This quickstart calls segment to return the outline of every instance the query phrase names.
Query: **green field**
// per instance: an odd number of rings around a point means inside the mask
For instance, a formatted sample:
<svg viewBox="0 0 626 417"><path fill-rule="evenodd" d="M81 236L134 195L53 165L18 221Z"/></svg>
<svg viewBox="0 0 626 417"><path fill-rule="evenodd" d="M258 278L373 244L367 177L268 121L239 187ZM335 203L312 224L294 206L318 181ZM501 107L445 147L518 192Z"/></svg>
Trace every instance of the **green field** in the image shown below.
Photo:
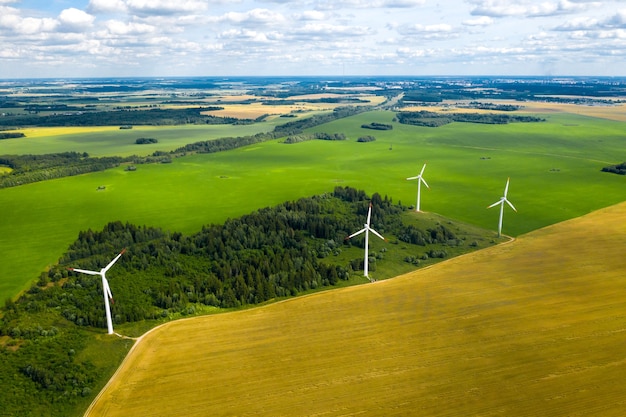
<svg viewBox="0 0 626 417"><path fill-rule="evenodd" d="M0 267L0 298L12 297L30 284L47 265L53 264L82 229L101 229L107 222L116 220L161 227L172 231L193 232L208 223L215 223L288 200L330 191L339 184L389 196L407 205L415 202L416 183L405 178L418 174L424 161L428 163L424 176L432 189L422 189L422 209L493 230L497 227L498 209L485 209L501 197L507 177L511 178L509 198L519 212L505 211L503 233L515 236L623 201L626 178L600 172L601 167L626 160L623 150L624 123L569 114L550 114L545 123L530 124L486 125L454 123L435 129L394 124L392 131L373 131L360 128L362 124L371 122L392 123L394 113L381 111L363 114L317 127L316 131L344 133L351 139L343 142L312 141L288 145L277 140L227 152L178 158L170 164L139 166L136 172L126 172L122 167L92 174L66 178L0 190L0 204L2 208L0 249L4 261ZM120 147L116 132L93 134L91 150L76 147L83 136L42 138L19 152L87 151L95 155L132 154L127 143ZM153 128L153 137L171 137L177 145L200 140L198 131L193 128ZM356 137L373 134L378 140L368 143L356 143ZM231 131L223 136L239 136ZM1 147L0 153L11 153Z"/></svg>
<svg viewBox="0 0 626 417"><path fill-rule="evenodd" d="M156 151L170 151L190 143L225 137L232 137L253 135L257 133L271 131L278 122L284 123L284 121L276 120L267 122L245 125L196 125L174 126L135 126L131 129L120 129L116 126L90 127L36 128L28 128L20 131L25 132L25 138L0 141L0 154L41 154L73 151L78 152L86 152L93 157L114 156L149 155ZM134 140L147 137L157 139L159 143L138 145Z"/></svg>

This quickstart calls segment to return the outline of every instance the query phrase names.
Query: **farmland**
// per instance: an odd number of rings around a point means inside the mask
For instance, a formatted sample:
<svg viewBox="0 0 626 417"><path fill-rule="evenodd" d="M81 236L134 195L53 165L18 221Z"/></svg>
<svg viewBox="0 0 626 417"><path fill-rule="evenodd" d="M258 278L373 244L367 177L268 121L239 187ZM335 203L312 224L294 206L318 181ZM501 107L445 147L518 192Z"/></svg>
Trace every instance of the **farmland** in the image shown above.
<svg viewBox="0 0 626 417"><path fill-rule="evenodd" d="M624 361L622 336L625 326L623 237L625 233L626 204L622 204L521 236L516 241L456 258L431 268L373 284L330 291L251 310L168 323L143 336L87 415L96 416L184 414L189 415L351 415L356 414L399 415L416 414L433 416L456 415L621 415L625 406L622 379Z"/></svg>
<svg viewBox="0 0 626 417"><path fill-rule="evenodd" d="M518 240L396 279L189 322L189 343L209 339L218 351L206 351L195 363L226 370L203 356L222 358L230 374L208 386L239 384L241 404L265 414L304 413L302 405L279 401L274 394L260 391L264 383L282 394L277 375L293 376L295 384L285 401L323 392L326 398L315 412L337 414L361 413L360 405L385 414L421 409L435 415L440 402L451 406L440 414L484 414L529 408L525 414L538 414L537 397L558 409L568 397L595 411L605 411L592 397L608 399L616 385L602 385L591 372L605 371L610 381L621 360L612 355L624 318L617 301L621 295L615 271L623 267L618 240L623 234L623 206L625 177L600 171L603 167L625 161L623 99L599 80L598 97L564 97L540 94L560 88L541 80L526 93L527 79L495 101L489 92L486 107L524 103L514 113L535 118L535 123L495 123L483 116L480 123L453 122L434 128L398 123L399 109L482 113L485 109L468 109L481 89L461 89L458 84L424 81L406 83L395 80L332 83L244 80L225 87L203 82L160 91L151 80L140 80L129 95L118 85L65 87L62 82L0 96L3 124L9 127L13 112L33 124L15 129L26 136L0 140L0 154L47 154L57 152L87 152L91 156L164 156L164 164L139 158L107 170L1 188L0 297L6 299L0 339L3 354L18 359L0 374L3 385L19 374L9 391L38 405L28 405L30 415L80 415L133 343L103 336L92 281L68 277L66 252L72 243L73 259L98 264L125 246L129 235L153 233L163 240L134 242L119 266L138 279L112 280L113 294L122 294L114 324L122 334L138 336L156 324L190 314L210 314L252 303L259 287L239 288L248 298L189 301L208 294L205 283L219 272L232 275L241 265L214 260L202 237L213 236L207 230L246 214L312 195L325 198L339 187L353 187L384 199L385 207L414 222L467 230L454 250L439 242L453 256L467 251L473 239L488 246L508 240L495 238L498 210L485 208L500 198L507 178L511 180L508 197L519 211L505 210L503 233ZM179 125L49 127L40 123L55 116L55 126L63 125L63 100L73 103L66 114L76 121L82 112L112 112L102 119L115 120L115 112L162 108L172 109L224 107L213 112L247 118L240 122L205 124L200 117ZM164 388L181 382L150 362L168 356L180 330L163 326L136 346L144 361L133 370L161 372ZM211 150L211 145L266 132L289 122L306 120L351 105L353 110L330 121L290 133L292 141L271 133L249 146ZM371 242L373 251L384 253L375 276L384 280L418 267L405 259L420 252L396 243ZM367 281L353 267L344 268L363 252L334 238L325 243L342 242L332 262L344 263L342 287ZM198 395L199 403L189 399L186 414L193 415L202 407L218 407L228 414L245 414L216 390L216 397ZM405 178L416 175L425 162L429 189L422 188L422 214L401 207L415 203L416 183ZM304 352L283 342L303 339L307 331L312 345ZM97 243L93 236L104 228L120 231L114 238ZM164 347L152 358L142 350L146 341L158 348L161 339ZM0 175L15 175L19 170L4 159ZM352 218L367 205L361 199L358 208L332 218ZM258 266L244 265L249 278L261 279ZM178 373L199 384L183 360ZM241 352L247 349L269 366L265 369ZM138 306L148 298L161 300L149 310ZM350 346L331 344L324 337L339 341L345 334ZM242 347L227 353L222 340ZM327 267L308 260L314 274ZM38 345L53 359L45 366ZM48 407L56 391L64 399ZM312 287L297 285L291 295ZM148 144L135 144L139 137L151 139ZM28 295L19 300L15 295L29 288ZM182 280L156 288L176 276ZM563 226L556 223L584 216ZM593 386L575 378L591 378ZM132 386L145 389L139 378ZM368 398L360 400L354 386ZM578 409L562 407L566 415ZM383 131L362 126L385 126ZM199 146L180 147L201 140ZM114 414L116 405L104 404ZM371 141L356 141L367 134ZM594 355L577 355L591 349Z"/></svg>
<svg viewBox="0 0 626 417"><path fill-rule="evenodd" d="M402 125L393 121L395 112L376 110L316 127L312 131L345 134L349 140L336 142L315 141L286 145L277 140L219 154L200 154L174 159L172 164L141 165L136 172L126 172L123 167L91 174L48 181L0 191L0 202L3 208L2 228L10 238L1 239L0 245L5 261L0 268L0 297L10 297L27 287L47 265L53 265L80 230L100 228L109 221L118 220L159 227L172 231L193 232L204 224L215 223L291 199L331 191L335 185L346 185L391 196L407 204L415 200L415 183L405 181L427 161L426 177L432 189L423 191L423 209L493 230L498 213L484 208L500 196L507 177L511 178L510 198L520 212L505 212L504 234L517 235L623 201L624 178L600 172L601 167L622 161L624 122L552 110L546 113L531 113L545 117L546 122L529 124L487 125L459 123L433 128ZM74 150L86 151L95 156L146 154L159 150L171 150L186 142L271 130L281 119L275 118L271 121L247 125L138 126L130 130L120 130L116 127L72 128L32 128L25 139L0 141L0 153L44 153ZM393 130L376 132L376 142L356 143L355 139L367 132L359 126L373 122L393 125ZM135 145L136 137L155 137L158 144ZM612 111L619 115L621 106L602 108L605 115ZM577 113L585 113L588 106L577 106Z"/></svg>

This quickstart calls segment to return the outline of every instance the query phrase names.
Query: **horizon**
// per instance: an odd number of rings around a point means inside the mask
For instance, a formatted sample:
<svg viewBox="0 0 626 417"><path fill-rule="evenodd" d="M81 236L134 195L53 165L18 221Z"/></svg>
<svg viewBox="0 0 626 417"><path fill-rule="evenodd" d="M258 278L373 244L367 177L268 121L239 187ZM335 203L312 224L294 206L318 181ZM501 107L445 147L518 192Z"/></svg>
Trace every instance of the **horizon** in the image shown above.
<svg viewBox="0 0 626 417"><path fill-rule="evenodd" d="M49 81L78 80L137 80L144 79L148 80L169 79L313 79L318 80L327 78L336 79L371 79L375 80L382 79L479 79L483 78L496 79L521 79L564 80L571 79L575 80L582 79L626 79L626 74L622 75L569 75L565 74L543 75L538 74L520 75L486 74L452 74L396 75L388 75L384 74L374 75L362 74L364 75L341 75L337 74L315 75L219 75L175 75L171 76L163 75L151 75L117 76L113 75L107 76L90 76L82 77L78 76L40 77L0 77L0 82L13 81Z"/></svg>

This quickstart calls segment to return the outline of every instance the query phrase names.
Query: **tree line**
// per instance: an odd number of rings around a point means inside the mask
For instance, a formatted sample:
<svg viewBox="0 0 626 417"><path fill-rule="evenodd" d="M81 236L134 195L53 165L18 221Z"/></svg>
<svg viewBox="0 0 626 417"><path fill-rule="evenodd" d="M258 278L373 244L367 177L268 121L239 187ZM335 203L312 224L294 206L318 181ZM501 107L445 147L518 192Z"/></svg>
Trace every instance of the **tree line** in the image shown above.
<svg viewBox="0 0 626 417"><path fill-rule="evenodd" d="M616 174L621 175L626 175L626 162L621 162L623 163L608 166L602 168L602 172L607 172Z"/></svg>
<svg viewBox="0 0 626 417"><path fill-rule="evenodd" d="M486 113L443 113L431 112L422 110L415 112L400 112L396 114L396 118L400 123L419 126L430 127L439 127L454 122L478 123L487 124L529 123L546 121L545 119L534 116L514 116L506 114Z"/></svg>
<svg viewBox="0 0 626 417"><path fill-rule="evenodd" d="M45 115L19 115L7 116L0 118L0 129L4 129L28 126L46 126L50 127L65 126L104 126L127 125L153 125L157 126L164 125L205 124L239 124L247 121L231 117L220 117L203 114L203 112L218 110L222 111L223 107L210 106L211 107L202 107L178 109L163 109L159 108L143 110L94 111Z"/></svg>
<svg viewBox="0 0 626 417"><path fill-rule="evenodd" d="M12 168L11 172L0 175L0 188L4 188L22 185L35 182L99 171L119 166L123 162L130 160L129 158L113 157L90 158L87 153L67 152L62 153L39 155L0 155L0 165L4 165Z"/></svg>

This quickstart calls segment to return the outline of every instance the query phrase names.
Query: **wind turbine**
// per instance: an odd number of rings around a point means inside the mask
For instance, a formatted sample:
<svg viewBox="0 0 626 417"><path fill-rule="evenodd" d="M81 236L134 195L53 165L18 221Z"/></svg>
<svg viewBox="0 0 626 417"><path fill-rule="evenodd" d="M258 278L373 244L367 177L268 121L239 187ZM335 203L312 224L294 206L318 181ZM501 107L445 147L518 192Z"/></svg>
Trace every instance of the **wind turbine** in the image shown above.
<svg viewBox="0 0 626 417"><path fill-rule="evenodd" d="M426 182L423 177L424 169L425 171L426 164L424 164L422 169L419 175L417 176L407 178L407 180L417 180L418 182L417 200L416 207L416 212L420 212L420 205L421 187L421 183L424 183L428 189L429 188L428 184Z"/></svg>
<svg viewBox="0 0 626 417"><path fill-rule="evenodd" d="M108 270L113 266L126 250L124 249L105 267L98 271L93 271L73 268L69 268L70 271L72 271L90 275L100 275L102 280L103 293L104 297L105 309L107 324L108 334L113 334L113 330L110 307L109 302L109 297L112 301L113 299L109 285L105 275Z"/></svg>
<svg viewBox="0 0 626 417"><path fill-rule="evenodd" d="M364 276L369 279L368 272L368 253L369 233L370 231L377 236L385 241L387 240L376 231L370 227L371 212L372 208L372 204L370 201L367 218L367 222L364 224L364 228L356 232L345 238L347 240L364 232L365 232L365 243L364 266Z"/></svg>
<svg viewBox="0 0 626 417"><path fill-rule="evenodd" d="M511 202L507 199L507 195L509 184L509 182L510 178L507 178L506 186L505 187L504 194L500 199L500 200L496 202L489 206L487 207L489 208L493 207L499 204L500 204L500 213L498 227L498 237L502 236L501 235L501 233L503 218L504 205L505 201L514 211L517 211Z"/></svg>

